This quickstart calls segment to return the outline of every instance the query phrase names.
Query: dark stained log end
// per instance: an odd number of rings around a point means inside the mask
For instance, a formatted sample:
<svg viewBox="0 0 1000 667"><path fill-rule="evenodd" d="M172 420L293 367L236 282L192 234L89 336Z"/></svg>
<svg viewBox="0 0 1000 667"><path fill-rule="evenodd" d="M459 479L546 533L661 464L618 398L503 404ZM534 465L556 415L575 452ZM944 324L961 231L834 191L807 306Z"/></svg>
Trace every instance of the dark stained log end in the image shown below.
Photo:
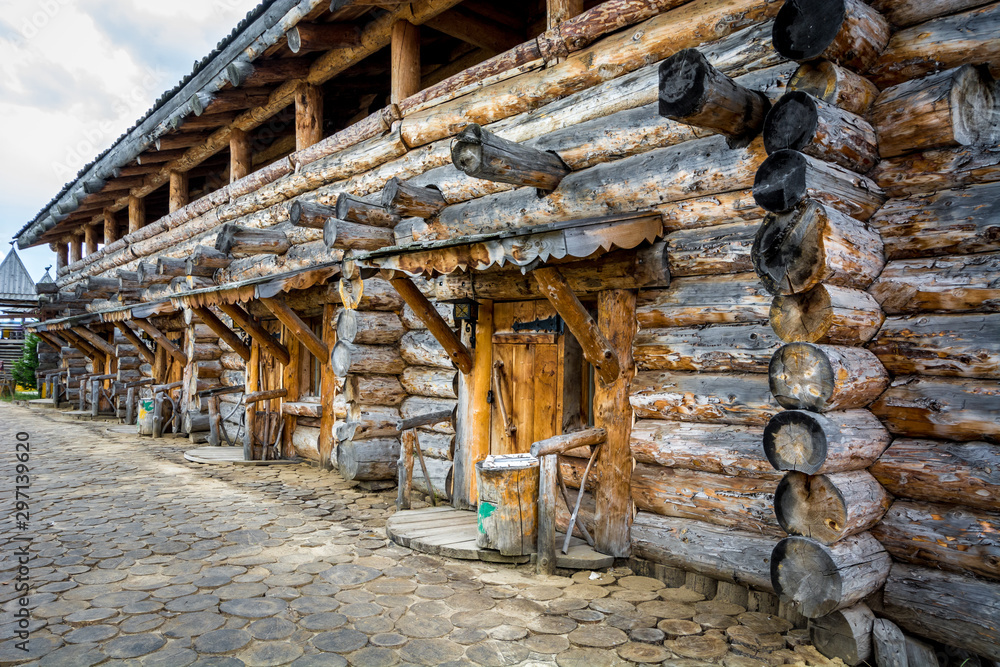
<svg viewBox="0 0 1000 667"><path fill-rule="evenodd" d="M805 198L807 194L806 174L807 170L807 159L803 154L793 150L780 150L771 154L761 165L756 172L753 193L754 198L758 205L770 212L779 213L789 211Z"/></svg>
<svg viewBox="0 0 1000 667"><path fill-rule="evenodd" d="M822 206L810 200L803 207L787 214L772 214L766 217L755 236L751 257L755 271L767 290L775 295L795 293L799 282L807 276L788 276L795 266L803 264L811 268L820 262L819 249L813 244L802 244L802 240L812 237L813 220L822 213Z"/></svg>
<svg viewBox="0 0 1000 667"><path fill-rule="evenodd" d="M335 208L318 204L296 200L289 209L289 219L292 224L299 227L322 229L325 219L335 216Z"/></svg>
<svg viewBox="0 0 1000 667"><path fill-rule="evenodd" d="M824 425L830 420L826 417L806 411L796 410L787 410L775 414L766 425L763 436L764 453L775 470L796 471L808 474L815 474L824 466L828 455L828 442Z"/></svg>
<svg viewBox="0 0 1000 667"><path fill-rule="evenodd" d="M821 347L810 343L790 343L781 347L773 354L769 363L769 384L772 394L783 407L791 409L805 409L822 412L833 395L838 379L834 375L834 370L828 358Z"/></svg>
<svg viewBox="0 0 1000 667"><path fill-rule="evenodd" d="M222 253L229 255L235 242L236 236L239 229L236 225L229 224L225 224L218 234L216 240L215 249Z"/></svg>
<svg viewBox="0 0 1000 667"><path fill-rule="evenodd" d="M845 0L787 0L778 12L772 30L772 43L778 53L789 59L799 61L810 60L820 57L834 41L840 31L846 15Z"/></svg>
<svg viewBox="0 0 1000 667"><path fill-rule="evenodd" d="M696 49L685 49L664 60L659 67L659 115L694 126L710 128L725 135L730 148L741 148L747 146L761 131L770 103L766 96L759 92L744 88L710 64L705 56Z"/></svg>
<svg viewBox="0 0 1000 667"><path fill-rule="evenodd" d="M783 149L802 150L810 143L818 127L819 114L815 98L801 91L794 91L785 94L773 105L764 122L763 138L766 151L770 154Z"/></svg>
<svg viewBox="0 0 1000 667"><path fill-rule="evenodd" d="M432 217L448 204L439 189L433 186L412 186L393 176L385 186L382 193L381 205L391 212L402 217L418 217L426 219Z"/></svg>

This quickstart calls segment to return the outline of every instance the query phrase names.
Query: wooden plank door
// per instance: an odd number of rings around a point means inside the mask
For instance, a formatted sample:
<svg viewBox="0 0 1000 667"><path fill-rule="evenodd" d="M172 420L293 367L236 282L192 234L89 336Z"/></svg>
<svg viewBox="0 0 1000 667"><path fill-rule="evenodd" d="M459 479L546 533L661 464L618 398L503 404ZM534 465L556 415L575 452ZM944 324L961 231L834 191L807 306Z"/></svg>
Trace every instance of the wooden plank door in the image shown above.
<svg viewBox="0 0 1000 667"><path fill-rule="evenodd" d="M502 363L510 412L509 417L517 431L509 437L505 428L499 407L499 397L494 393L491 409L490 454L527 453L532 443L561 433L563 405L563 362L564 334L538 331L539 326L524 328L527 324L551 318L557 314L547 301L494 303L493 361Z"/></svg>

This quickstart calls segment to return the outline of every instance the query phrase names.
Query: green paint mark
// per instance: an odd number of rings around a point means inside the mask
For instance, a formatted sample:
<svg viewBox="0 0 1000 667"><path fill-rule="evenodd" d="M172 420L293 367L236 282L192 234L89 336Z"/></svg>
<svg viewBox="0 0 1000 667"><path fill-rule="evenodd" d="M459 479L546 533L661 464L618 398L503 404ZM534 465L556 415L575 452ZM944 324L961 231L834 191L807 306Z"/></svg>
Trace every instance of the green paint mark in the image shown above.
<svg viewBox="0 0 1000 667"><path fill-rule="evenodd" d="M496 509L496 506L488 502L480 501L478 508L477 518L478 520L478 530L479 534L486 534L483 525L483 521L485 518L489 518Z"/></svg>

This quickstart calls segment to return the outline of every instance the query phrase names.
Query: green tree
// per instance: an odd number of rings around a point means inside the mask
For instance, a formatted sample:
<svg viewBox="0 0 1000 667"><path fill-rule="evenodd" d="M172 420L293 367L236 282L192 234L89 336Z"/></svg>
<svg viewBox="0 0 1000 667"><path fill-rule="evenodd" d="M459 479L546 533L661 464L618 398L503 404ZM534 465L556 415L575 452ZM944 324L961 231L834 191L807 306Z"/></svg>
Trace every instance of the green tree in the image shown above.
<svg viewBox="0 0 1000 667"><path fill-rule="evenodd" d="M37 346L40 338L34 334L29 333L26 338L21 357L13 362L12 375L17 384L27 389L36 389L36 371L38 364Z"/></svg>

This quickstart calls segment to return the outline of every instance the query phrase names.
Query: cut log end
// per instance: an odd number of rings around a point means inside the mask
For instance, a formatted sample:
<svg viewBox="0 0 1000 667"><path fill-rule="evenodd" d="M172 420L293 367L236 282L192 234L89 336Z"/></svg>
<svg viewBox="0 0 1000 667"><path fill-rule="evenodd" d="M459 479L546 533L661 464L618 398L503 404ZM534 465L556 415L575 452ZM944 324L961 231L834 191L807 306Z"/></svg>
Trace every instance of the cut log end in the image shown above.
<svg viewBox="0 0 1000 667"><path fill-rule="evenodd" d="M889 496L878 482L866 471L854 471L842 473L813 476L798 472L788 472L775 490L774 510L779 523L788 534L809 537L824 544L831 544L848 536L868 529L883 516L889 505Z"/></svg>
<svg viewBox="0 0 1000 667"><path fill-rule="evenodd" d="M662 62L659 68L659 112L661 116L673 118L684 118L701 110L706 94L706 86L712 66L701 52L695 49L685 49Z"/></svg>
<svg viewBox="0 0 1000 667"><path fill-rule="evenodd" d="M796 294L776 296L772 302L769 313L771 327L782 341L859 345L865 344L875 336L885 320L885 315L874 296L865 291L820 284L806 291Z"/></svg>
<svg viewBox="0 0 1000 667"><path fill-rule="evenodd" d="M846 0L789 0L783 4L776 17L772 31L772 41L776 51L787 58L798 61L812 60L821 56L834 41L840 31L846 15Z"/></svg>
<svg viewBox="0 0 1000 667"><path fill-rule="evenodd" d="M828 455L828 442L824 426L829 420L821 415L805 411L790 410L777 413L771 418L765 428L763 439L765 455L776 470L797 471L809 474L815 474L823 467Z"/></svg>
<svg viewBox="0 0 1000 667"><path fill-rule="evenodd" d="M756 202L767 211L779 213L789 211L806 198L807 194L806 176L808 164L805 155L793 150L779 150L768 157L760 166L755 176L753 195Z"/></svg>
<svg viewBox="0 0 1000 667"><path fill-rule="evenodd" d="M765 119L764 128L764 140L765 148L769 154L782 149L802 150L810 143L817 129L819 118L819 112L815 98L801 91L793 91L783 96L772 108Z"/></svg>
<svg viewBox="0 0 1000 667"><path fill-rule="evenodd" d="M820 412L855 409L869 405L889 386L888 374L873 352L864 348L803 343L790 343L780 348L772 357L769 366L769 384L773 395L782 407Z"/></svg>

